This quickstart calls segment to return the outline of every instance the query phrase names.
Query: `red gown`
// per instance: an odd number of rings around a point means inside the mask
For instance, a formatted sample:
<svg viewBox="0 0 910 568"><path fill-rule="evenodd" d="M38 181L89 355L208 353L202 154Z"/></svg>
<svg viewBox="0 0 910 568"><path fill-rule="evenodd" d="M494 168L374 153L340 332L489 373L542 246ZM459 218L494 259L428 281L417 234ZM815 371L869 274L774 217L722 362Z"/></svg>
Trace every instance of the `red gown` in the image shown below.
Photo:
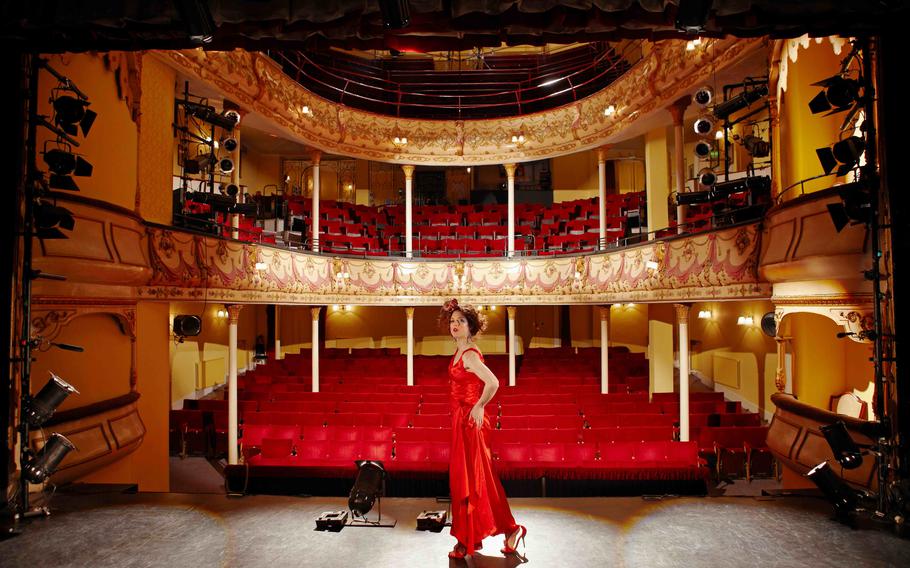
<svg viewBox="0 0 910 568"><path fill-rule="evenodd" d="M470 424L470 411L482 394L484 383L477 375L465 369L461 357L456 361L454 355L449 367L452 418L453 422L449 477L451 498L451 533L467 550L466 554L472 554L483 539L489 536L514 532L516 525L499 478L493 471L489 446L489 440L492 429L489 418L485 416L481 430ZM465 351L476 350L483 362L483 357L477 349L472 348Z"/></svg>

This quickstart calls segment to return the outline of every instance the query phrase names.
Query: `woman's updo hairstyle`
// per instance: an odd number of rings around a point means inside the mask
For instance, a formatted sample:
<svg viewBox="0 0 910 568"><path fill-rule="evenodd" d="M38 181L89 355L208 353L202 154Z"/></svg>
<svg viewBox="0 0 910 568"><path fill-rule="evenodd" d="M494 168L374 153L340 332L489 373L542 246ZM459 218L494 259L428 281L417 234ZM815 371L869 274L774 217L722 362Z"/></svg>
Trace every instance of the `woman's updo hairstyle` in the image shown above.
<svg viewBox="0 0 910 568"><path fill-rule="evenodd" d="M451 318L454 312L459 311L464 315L468 323L470 335L473 337L486 330L487 322L486 317L471 305L459 306L457 299L452 299L444 303L439 315L438 324L441 330L448 332Z"/></svg>

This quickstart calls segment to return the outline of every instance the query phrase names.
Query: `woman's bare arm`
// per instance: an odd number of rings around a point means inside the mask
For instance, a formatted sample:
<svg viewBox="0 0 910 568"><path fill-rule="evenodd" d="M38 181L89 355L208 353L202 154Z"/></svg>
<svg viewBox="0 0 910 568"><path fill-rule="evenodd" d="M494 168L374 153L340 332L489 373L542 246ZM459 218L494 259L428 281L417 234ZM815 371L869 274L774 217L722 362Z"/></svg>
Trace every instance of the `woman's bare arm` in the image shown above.
<svg viewBox="0 0 910 568"><path fill-rule="evenodd" d="M484 389L479 399L471 411L471 416L478 428L482 427L484 407L493 398L499 387L499 382L497 378L490 370L480 359L479 355L474 351L466 351L462 358L464 368L479 377L484 384Z"/></svg>

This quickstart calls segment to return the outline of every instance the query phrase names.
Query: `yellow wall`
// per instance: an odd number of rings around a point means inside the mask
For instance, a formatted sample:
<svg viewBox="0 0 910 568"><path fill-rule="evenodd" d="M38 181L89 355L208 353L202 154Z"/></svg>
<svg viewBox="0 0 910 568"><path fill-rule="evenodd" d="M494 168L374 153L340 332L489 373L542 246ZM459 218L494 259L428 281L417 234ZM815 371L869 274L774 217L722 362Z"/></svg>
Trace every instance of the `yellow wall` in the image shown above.
<svg viewBox="0 0 910 568"><path fill-rule="evenodd" d="M619 194L640 191L644 191L645 187L645 171L644 162L639 160L618 160L614 161L615 185Z"/></svg>
<svg viewBox="0 0 910 568"><path fill-rule="evenodd" d="M81 145L71 149L94 166L92 177L73 177L80 190L79 195L105 201L131 210L135 209L137 181L137 162L138 136L137 125L132 121L127 102L118 98L117 86L114 72L106 69L102 56L91 54L64 54L47 56L47 60L56 71L66 76L84 93L89 97L90 104L89 108L98 114L88 136L83 138L81 129L76 139ZM38 112L52 119L53 109L49 101L51 89L57 86L57 80L43 70L39 75ZM38 151L37 162L39 169L48 171L41 154L46 140L51 140L56 137L45 128L37 128ZM56 145L48 144L47 149L53 149Z"/></svg>
<svg viewBox="0 0 910 568"><path fill-rule="evenodd" d="M840 126L845 117L843 113L827 117L821 115L812 115L808 107L808 102L820 92L820 88L811 84L835 75L840 69L840 61L846 54L842 51L840 55L835 54L831 42L824 37L819 44L814 40L808 40L809 47L797 49L797 61L787 61L786 90L780 96L779 127L780 145L775 150L776 158L780 163L781 179L779 185L781 191L800 180L819 175L823 173L815 151L838 141ZM806 184L806 191L810 192L828 188L845 178L826 177ZM786 194L787 200L800 196L799 188L795 188Z"/></svg>
<svg viewBox="0 0 910 568"><path fill-rule="evenodd" d="M793 337L792 344L794 367L794 393L800 401L828 410L830 396L850 391L855 388L865 389L872 378L873 368L868 359L871 355L871 345L856 343L849 339L837 339L836 334L844 329L824 316L808 313L797 313L786 316Z"/></svg>
<svg viewBox="0 0 910 568"><path fill-rule="evenodd" d="M646 352L648 344L648 326L649 304L616 304L611 307L610 319L608 331L610 345L617 346L627 346L632 352Z"/></svg>
<svg viewBox="0 0 910 568"><path fill-rule="evenodd" d="M282 183L281 175L280 156L273 154L263 154L248 150L243 152L241 158L242 162L240 184L246 186L246 190L250 195L255 195L257 191L261 191L263 195L270 195L275 193L276 187L263 188L267 185L276 185L280 188Z"/></svg>
<svg viewBox="0 0 910 568"><path fill-rule="evenodd" d="M591 150L577 153L553 158L551 162L553 197L554 203L598 196L598 169L596 153Z"/></svg>
<svg viewBox="0 0 910 568"><path fill-rule="evenodd" d="M646 184L648 211L648 231L667 227L669 223L667 202L671 185L670 178L667 127L659 127L645 134L645 158Z"/></svg>
<svg viewBox="0 0 910 568"><path fill-rule="evenodd" d="M147 54L142 56L142 73L141 77L142 91L146 95L141 98L141 113L138 146L141 154L137 164L138 169L139 213L147 221L170 225L172 217L172 178L168 166L174 162L174 136L172 127L174 107L173 95L176 76L174 70L162 63L152 55Z"/></svg>

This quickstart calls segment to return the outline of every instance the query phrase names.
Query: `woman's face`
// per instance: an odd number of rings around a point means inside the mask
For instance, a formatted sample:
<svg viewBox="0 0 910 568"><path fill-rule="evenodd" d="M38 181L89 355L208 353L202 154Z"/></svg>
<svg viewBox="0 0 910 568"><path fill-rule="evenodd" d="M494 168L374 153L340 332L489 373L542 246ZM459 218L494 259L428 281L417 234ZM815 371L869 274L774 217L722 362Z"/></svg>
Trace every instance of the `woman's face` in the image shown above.
<svg viewBox="0 0 910 568"><path fill-rule="evenodd" d="M470 331L467 319L461 311L455 310L450 317L450 332L453 338L457 339L470 337Z"/></svg>

